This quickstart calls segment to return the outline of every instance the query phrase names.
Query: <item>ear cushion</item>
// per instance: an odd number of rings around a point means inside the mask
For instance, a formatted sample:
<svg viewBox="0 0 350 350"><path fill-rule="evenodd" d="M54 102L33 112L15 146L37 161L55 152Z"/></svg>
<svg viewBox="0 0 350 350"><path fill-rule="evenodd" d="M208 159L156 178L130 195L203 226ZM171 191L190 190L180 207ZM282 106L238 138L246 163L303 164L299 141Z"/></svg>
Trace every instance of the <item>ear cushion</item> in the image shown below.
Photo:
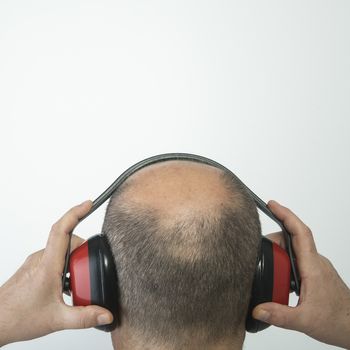
<svg viewBox="0 0 350 350"><path fill-rule="evenodd" d="M95 327L107 331L113 330L119 323L118 315L119 295L117 276L113 257L105 235L95 235L71 253L69 266L71 295L72 293L73 305L79 306L94 305L98 305L107 309L113 314L114 318L113 323L109 325Z"/></svg>
<svg viewBox="0 0 350 350"><path fill-rule="evenodd" d="M251 298L246 321L246 331L255 333L268 327L270 325L252 318L252 310L259 304L267 302L273 302L288 305L290 286L290 274L291 270L290 261L287 252L280 247L275 243L264 237L262 237L261 247L258 258L252 289Z"/></svg>

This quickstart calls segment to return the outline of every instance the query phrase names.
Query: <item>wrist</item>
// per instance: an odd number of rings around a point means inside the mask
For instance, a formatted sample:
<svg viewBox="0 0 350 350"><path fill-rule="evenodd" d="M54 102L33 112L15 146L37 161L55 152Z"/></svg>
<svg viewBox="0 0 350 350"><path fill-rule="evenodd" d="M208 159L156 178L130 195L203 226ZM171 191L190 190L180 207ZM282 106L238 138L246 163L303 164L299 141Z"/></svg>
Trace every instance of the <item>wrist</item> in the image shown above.
<svg viewBox="0 0 350 350"><path fill-rule="evenodd" d="M4 287L3 285L1 288L0 286L0 300L4 301L2 306L0 310L0 347L1 347L10 343L13 342L12 337L14 330L18 330L15 325L16 319L15 312L9 308L6 302L8 299L5 292Z"/></svg>
<svg viewBox="0 0 350 350"><path fill-rule="evenodd" d="M350 349L350 290L349 292L349 298L348 298L342 303L343 307L343 310L338 314L342 315L339 319L339 323L334 328L338 330L338 335L333 345L335 345L343 348Z"/></svg>
<svg viewBox="0 0 350 350"><path fill-rule="evenodd" d="M9 335L9 328L7 324L3 310L4 309L1 309L0 313L0 347L1 347L9 343L10 342Z"/></svg>
<svg viewBox="0 0 350 350"><path fill-rule="evenodd" d="M345 347L348 349L350 349L350 289L349 291L349 297L347 306L345 314L345 318L344 322L345 326L344 329L348 339L345 340Z"/></svg>

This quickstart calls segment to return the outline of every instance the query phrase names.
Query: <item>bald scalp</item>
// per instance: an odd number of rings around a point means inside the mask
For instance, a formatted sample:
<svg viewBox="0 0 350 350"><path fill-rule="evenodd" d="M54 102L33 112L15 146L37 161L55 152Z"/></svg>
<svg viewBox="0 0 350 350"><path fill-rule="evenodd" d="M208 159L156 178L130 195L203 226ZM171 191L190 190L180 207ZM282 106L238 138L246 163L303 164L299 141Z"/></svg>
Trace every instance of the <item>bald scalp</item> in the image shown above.
<svg viewBox="0 0 350 350"><path fill-rule="evenodd" d="M199 209L208 210L214 208L223 202L228 200L228 192L223 185L223 182L221 178L223 171L214 167L187 161L170 161L156 164L143 169L127 180L129 187L125 194L127 200L131 200L142 205L164 211L172 210L181 212L181 208L190 209Z"/></svg>
<svg viewBox="0 0 350 350"><path fill-rule="evenodd" d="M170 241L169 232L176 236L176 240L172 239L172 244L167 244L164 248L169 255L187 260L199 258L201 254L205 254L207 246L205 234L214 234L210 228L215 221L219 221L224 211L229 207L238 207L244 202L240 193L232 188L234 184L230 184L223 170L208 165L187 161L168 161L144 168L128 179L116 205L122 204L124 210L130 214L147 209L152 212L152 216L157 216L159 228L156 233L161 240ZM201 231L198 226L202 226Z"/></svg>
<svg viewBox="0 0 350 350"><path fill-rule="evenodd" d="M198 335L203 342L208 344L224 339L233 339L238 333L243 331L261 231L257 210L253 201L243 188L222 170L211 166L188 161L167 161L144 168L133 175L114 193L108 206L103 227L103 231L108 237L115 259L121 293L120 301L122 323L145 339L156 341L160 344L172 345L179 348L179 342L186 340L185 334Z"/></svg>

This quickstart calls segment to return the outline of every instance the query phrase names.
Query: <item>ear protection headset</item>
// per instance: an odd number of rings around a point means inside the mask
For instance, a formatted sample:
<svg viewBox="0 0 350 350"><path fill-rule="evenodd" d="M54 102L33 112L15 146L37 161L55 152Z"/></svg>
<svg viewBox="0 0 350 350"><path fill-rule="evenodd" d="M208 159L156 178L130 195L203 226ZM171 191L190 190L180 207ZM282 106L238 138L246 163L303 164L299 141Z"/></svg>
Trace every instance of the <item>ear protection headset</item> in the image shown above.
<svg viewBox="0 0 350 350"><path fill-rule="evenodd" d="M291 242L291 237L281 221L277 219L264 202L255 194L236 176L228 169L217 162L201 156L182 153L169 153L148 158L137 163L129 168L121 175L95 200L89 213L79 221L82 221L104 203L125 180L140 169L153 164L171 160L185 160L209 165L223 170L230 173L248 192L255 202L258 208L279 225L283 233L286 244L286 251L270 240L262 236L256 264L256 269L251 294L251 298L246 321L246 330L250 332L257 332L269 327L266 323L256 320L252 316L252 310L258 304L266 302L275 302L288 305L290 291L300 294L300 278L296 267L295 256ZM118 298L119 294L117 274L113 256L106 238L102 233L90 238L70 254L70 241L67 251L62 279L63 291L73 297L73 305L81 306L92 305L98 305L110 310L114 317L113 324L96 327L105 331L111 331L120 324Z"/></svg>

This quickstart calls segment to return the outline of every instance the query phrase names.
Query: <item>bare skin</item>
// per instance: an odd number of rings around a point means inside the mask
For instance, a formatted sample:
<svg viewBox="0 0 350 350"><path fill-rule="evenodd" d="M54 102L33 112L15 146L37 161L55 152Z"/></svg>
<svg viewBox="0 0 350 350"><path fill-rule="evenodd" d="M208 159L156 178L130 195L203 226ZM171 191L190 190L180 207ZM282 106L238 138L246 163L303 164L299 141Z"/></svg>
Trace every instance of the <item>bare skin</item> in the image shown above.
<svg viewBox="0 0 350 350"><path fill-rule="evenodd" d="M185 213L189 210L204 211L218 210L224 201L230 200L227 190L223 187L223 182L220 178L221 170L213 167L197 163L186 161L167 161L167 162L155 164L140 170L127 180L126 184L130 185L123 195L123 197L126 201L156 209L172 216L179 214Z"/></svg>
<svg viewBox="0 0 350 350"><path fill-rule="evenodd" d="M114 349L123 350L178 350L178 347L173 347L168 344L159 344L159 342L155 342L153 343L142 341L142 337L138 335L136 330L131 329L127 327L122 328L117 328L112 334L112 341ZM184 346L180 349L192 349L215 350L225 350L229 349L236 350L241 350L245 335L243 327L236 338L228 340L224 339L221 341L213 345L205 344L204 346L202 342L197 343L193 333L189 332L190 333L186 335L182 338Z"/></svg>

